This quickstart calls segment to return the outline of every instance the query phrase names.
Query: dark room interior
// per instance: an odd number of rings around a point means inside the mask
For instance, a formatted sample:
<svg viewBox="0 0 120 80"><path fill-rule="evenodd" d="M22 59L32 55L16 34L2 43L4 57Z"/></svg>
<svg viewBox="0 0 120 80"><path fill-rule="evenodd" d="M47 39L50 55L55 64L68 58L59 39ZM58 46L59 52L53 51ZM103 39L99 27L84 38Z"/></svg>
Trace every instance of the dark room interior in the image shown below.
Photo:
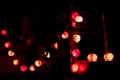
<svg viewBox="0 0 120 80"><path fill-rule="evenodd" d="M58 80L85 80L112 79L119 79L120 55L120 51L119 47L120 43L119 34L120 34L119 27L119 20L118 16L119 12L118 6L114 0L58 0L54 1L49 0L45 0L39 1L41 0L21 1L10 1L4 0L0 2L0 32L1 30L0 37L0 80ZM91 53L91 55L87 56ZM74 37L75 34L75 39Z"/></svg>

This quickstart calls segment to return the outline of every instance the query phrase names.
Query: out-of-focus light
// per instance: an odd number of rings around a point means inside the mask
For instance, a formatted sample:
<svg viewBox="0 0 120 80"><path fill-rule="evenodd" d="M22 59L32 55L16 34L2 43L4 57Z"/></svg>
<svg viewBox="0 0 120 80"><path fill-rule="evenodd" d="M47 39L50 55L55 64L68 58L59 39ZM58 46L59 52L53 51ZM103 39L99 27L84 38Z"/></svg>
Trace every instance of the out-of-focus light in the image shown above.
<svg viewBox="0 0 120 80"><path fill-rule="evenodd" d="M31 39L29 37L27 40L27 45L30 45L31 43Z"/></svg>
<svg viewBox="0 0 120 80"><path fill-rule="evenodd" d="M71 70L74 74L75 73L78 71L78 64L72 64L71 66Z"/></svg>
<svg viewBox="0 0 120 80"><path fill-rule="evenodd" d="M80 63L79 66L78 72L79 74L83 73L87 71L87 64Z"/></svg>
<svg viewBox="0 0 120 80"><path fill-rule="evenodd" d="M76 17L80 15L76 12L72 12L72 19L75 20L76 20Z"/></svg>
<svg viewBox="0 0 120 80"><path fill-rule="evenodd" d="M46 57L49 58L50 58L50 53L49 51Z"/></svg>
<svg viewBox="0 0 120 80"><path fill-rule="evenodd" d="M27 68L27 66L26 65L22 65L21 64L20 69L22 72L26 72Z"/></svg>
<svg viewBox="0 0 120 80"><path fill-rule="evenodd" d="M109 52L107 53L105 53L104 56L104 60L107 61L113 61L114 57L113 53Z"/></svg>
<svg viewBox="0 0 120 80"><path fill-rule="evenodd" d="M6 36L7 35L7 31L4 29L1 30L1 35Z"/></svg>
<svg viewBox="0 0 120 80"><path fill-rule="evenodd" d="M20 40L23 41L24 40L24 36L20 36Z"/></svg>
<svg viewBox="0 0 120 80"><path fill-rule="evenodd" d="M80 14L76 12L72 12L72 19L77 22L83 22L83 17L79 15Z"/></svg>
<svg viewBox="0 0 120 80"><path fill-rule="evenodd" d="M72 21L72 27L75 27L76 26L76 22L74 21Z"/></svg>
<svg viewBox="0 0 120 80"><path fill-rule="evenodd" d="M88 54L87 58L89 62L97 62L98 57L97 54L93 53L89 53L91 54Z"/></svg>
<svg viewBox="0 0 120 80"><path fill-rule="evenodd" d="M82 37L78 34L74 34L73 37L73 41L77 43L80 42L81 38Z"/></svg>
<svg viewBox="0 0 120 80"><path fill-rule="evenodd" d="M87 72L88 68L88 62L83 60L84 61L80 60L82 61L77 61L72 64L71 69L73 73L83 74L83 73Z"/></svg>
<svg viewBox="0 0 120 80"><path fill-rule="evenodd" d="M77 21L75 22L83 22L83 17L81 16L77 16L75 20Z"/></svg>
<svg viewBox="0 0 120 80"><path fill-rule="evenodd" d="M35 71L35 66L33 65L32 64L29 68L30 71Z"/></svg>
<svg viewBox="0 0 120 80"><path fill-rule="evenodd" d="M64 31L62 35L62 37L63 39L67 39L69 35L68 32Z"/></svg>
<svg viewBox="0 0 120 80"><path fill-rule="evenodd" d="M88 68L88 62L85 60L79 60L81 61L77 61L74 63L78 64L78 69L77 73L79 74L83 74L83 73L87 72Z"/></svg>
<svg viewBox="0 0 120 80"><path fill-rule="evenodd" d="M72 56L74 57L78 57L80 54L80 50L79 49L76 49L72 50Z"/></svg>
<svg viewBox="0 0 120 80"><path fill-rule="evenodd" d="M45 51L44 54L45 55L48 53Z"/></svg>
<svg viewBox="0 0 120 80"><path fill-rule="evenodd" d="M9 42L5 42L4 45L6 48L10 48L11 46L11 42L7 41Z"/></svg>
<svg viewBox="0 0 120 80"><path fill-rule="evenodd" d="M19 64L19 60L18 59L14 59L13 62L13 63L15 66Z"/></svg>
<svg viewBox="0 0 120 80"><path fill-rule="evenodd" d="M40 67L42 65L42 61L39 59L35 61L35 65L38 67Z"/></svg>
<svg viewBox="0 0 120 80"><path fill-rule="evenodd" d="M54 44L54 48L57 49L58 49L58 43L56 41Z"/></svg>
<svg viewBox="0 0 120 80"><path fill-rule="evenodd" d="M14 51L10 50L8 52L9 57L10 56L14 56Z"/></svg>

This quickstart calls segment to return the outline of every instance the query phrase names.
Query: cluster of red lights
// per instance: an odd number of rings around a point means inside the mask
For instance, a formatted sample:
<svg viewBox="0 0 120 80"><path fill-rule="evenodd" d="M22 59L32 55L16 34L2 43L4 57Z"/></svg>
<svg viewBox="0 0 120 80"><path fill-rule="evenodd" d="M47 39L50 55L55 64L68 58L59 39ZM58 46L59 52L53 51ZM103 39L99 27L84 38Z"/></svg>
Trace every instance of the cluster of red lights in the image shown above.
<svg viewBox="0 0 120 80"><path fill-rule="evenodd" d="M88 53L87 60L78 60L78 58L81 54L81 52L79 48L74 46L74 44L79 44L81 40L81 35L79 33L75 33L71 32L73 33L72 36L68 34L70 33L65 30L61 35L61 38L66 39L68 39L69 36L71 40L70 41L70 48L71 46L70 50L71 58L72 58L71 60L71 64L70 68L71 66L71 70L73 73L77 73L80 74L86 72L88 68L88 62L97 62L98 58L97 54L93 53L93 52L89 54ZM81 23L85 20L84 19L78 12L72 12L71 17L71 24L72 28L76 27L77 23ZM30 71L35 71L35 67L39 67L42 66L43 62L41 59L37 59L39 60L36 60L34 64L30 65L29 68ZM114 55L112 53L108 52L106 54L105 52L104 59L106 61L113 61ZM5 43L4 41L4 47L6 48L10 48L12 44L11 43L10 41L6 41ZM26 72L28 67L26 65L22 65L21 64L20 69L22 72ZM1 35L3 36L7 36L8 32L7 34L7 30L3 29L1 31ZM14 59L13 62L13 63L16 67L18 65L20 61L18 59ZM14 51L10 50L9 49L8 54L9 56L13 56L15 55ZM59 45L58 42L55 42L53 45L53 46L57 51L59 47L57 46ZM28 37L27 42L28 45L31 44L31 39L29 38ZM23 39L23 37L20 38ZM49 54L48 57L50 57Z"/></svg>
<svg viewBox="0 0 120 80"><path fill-rule="evenodd" d="M87 70L88 64L86 60L78 60L78 58L81 54L81 52L79 48L80 47L76 47L75 44L79 44L81 40L81 35L78 33L72 33L75 31L71 32L72 34L71 38L70 39L70 45L71 43L70 47L71 61L71 70L74 74L75 73L81 74L86 72ZM72 12L71 17L71 27L72 25L71 29L75 27L76 27L77 23L82 23L83 21L83 17L77 12Z"/></svg>
<svg viewBox="0 0 120 80"><path fill-rule="evenodd" d="M112 61L114 60L114 56L113 53L109 52L107 52L102 56L103 58L100 57L100 58L98 56L95 52L88 53L88 55L87 55L85 60L81 60L79 59L81 55L81 50L79 49L80 48L75 45L80 44L80 42L82 38L82 37L79 32L79 31L74 30L76 31L72 31L75 29L76 29L77 26L81 26L80 25L79 23L83 23L83 25L85 21L86 22L83 17L82 15L81 15L77 12L72 12L71 15L70 26L72 30L71 31L73 32L70 32L66 30L62 31L64 32L62 33L60 38L64 39L68 39L69 37L70 41L69 43L70 45L70 51L71 59L70 57L71 65L71 70L74 74L75 73L81 74L87 72L88 66L90 62L106 61ZM58 50L59 49L58 45L59 45L57 41L53 44L54 49ZM101 59L104 59L102 60L98 60Z"/></svg>
<svg viewBox="0 0 120 80"><path fill-rule="evenodd" d="M34 63L29 66L25 65L24 63L20 65L18 64L22 63L19 59L15 58L13 61L13 65L16 66L21 66L19 68L22 72L26 72L28 69L28 67L30 71L35 71L36 67L40 67L47 61L40 59L38 59L34 61ZM11 41L7 40L9 41L4 41L4 44L3 44L6 49L7 47L8 52L8 56L12 57L16 54L15 53L11 46L12 46ZM8 34L7 30L3 29L1 31L1 36L4 36L6 38L7 35L8 37ZM35 37L30 37L29 39L28 37L26 44L28 45L32 44L31 43L34 38ZM47 57L45 58L50 58L50 52L47 53L49 54L45 54L43 55ZM21 40L25 39L23 38L25 37L20 37ZM45 53L46 53L46 52L45 51Z"/></svg>

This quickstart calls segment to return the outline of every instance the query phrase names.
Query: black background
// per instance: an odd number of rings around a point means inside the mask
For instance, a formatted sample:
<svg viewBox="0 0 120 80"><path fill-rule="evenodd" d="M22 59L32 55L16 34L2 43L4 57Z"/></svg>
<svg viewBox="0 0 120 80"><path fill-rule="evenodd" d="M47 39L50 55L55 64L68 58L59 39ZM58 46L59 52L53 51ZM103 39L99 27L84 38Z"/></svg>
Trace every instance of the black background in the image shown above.
<svg viewBox="0 0 120 80"><path fill-rule="evenodd" d="M78 9L79 10L84 10L92 12L95 14L97 14L103 12L105 13L105 21L107 34L107 38L108 42L109 50L118 56L119 56L119 18L119 8L117 2L114 0L76 0L62 0L52 1L46 0L40 1L36 0L28 1L27 0L23 1L9 1L5 0L0 2L0 27L1 29L4 28L8 29L8 33L9 33L12 35L21 35L22 33L22 21L23 15L26 15L30 17L30 22L33 35L35 35L37 38L37 42L39 42L41 44L50 44L51 36L52 34L52 36L56 36L57 30L56 24L58 23L56 19L60 16L63 15L69 15L71 11L72 7L74 7ZM100 17L98 16L94 15L96 16L94 17ZM56 39L56 37L55 37L55 41Z"/></svg>
<svg viewBox="0 0 120 80"><path fill-rule="evenodd" d="M81 9L84 10L92 12L95 14L103 12L105 13L105 21L107 33L107 37L109 49L109 51L114 53L117 61L119 61L119 52L120 54L119 47L120 44L119 39L120 41L119 36L120 33L119 28L119 17L118 13L119 11L117 3L115 0L55 0L57 1L50 0L46 0L40 1L42 0L23 1L14 1L8 0L10 1L5 0L0 2L0 26L1 29L4 28L2 27L1 26L4 26L8 31L11 35L21 35L22 33L22 19L23 15L26 15L30 17L31 23L32 32L36 37L38 42L40 42L40 44L50 44L51 36L56 36L57 32L57 28L56 25L57 23L56 18L61 15L65 15L68 14L69 16L71 9L71 7L74 7L81 10ZM98 17L100 16L96 16L94 17ZM55 38L56 40L56 37Z"/></svg>

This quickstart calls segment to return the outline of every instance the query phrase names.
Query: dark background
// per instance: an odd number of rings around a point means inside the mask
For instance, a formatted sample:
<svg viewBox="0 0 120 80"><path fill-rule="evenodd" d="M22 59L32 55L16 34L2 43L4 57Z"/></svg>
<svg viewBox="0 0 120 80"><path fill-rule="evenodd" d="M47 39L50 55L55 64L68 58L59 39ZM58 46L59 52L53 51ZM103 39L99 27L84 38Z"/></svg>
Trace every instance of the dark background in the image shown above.
<svg viewBox="0 0 120 80"><path fill-rule="evenodd" d="M32 33L36 35L41 35L42 37L41 33L43 33L46 37L44 36L46 39L48 33L49 34L53 29L54 31L56 30L56 26L54 26L56 18L61 15L65 15L65 14L69 15L71 10L71 8L72 6L78 9L86 10L87 11L91 11L97 14L98 13L104 12L105 13L105 17L108 34L109 34L114 37L114 33L115 34L117 34L118 31L115 31L119 28L118 27L114 25L118 24L116 19L118 11L118 7L116 3L118 2L111 0L105 0L107 1L101 0L90 0L92 1L86 0L82 1L82 0L69 0L51 1L40 1L36 0L30 1L8 1L4 0L6 1L1 1L0 14L1 14L0 16L1 18L0 19L2 23L0 24L5 25L6 25L8 29L12 29L10 30L9 30L11 34L17 33L18 34L22 34L22 19L23 15L26 15L30 17L32 32ZM111 35L112 33L113 35ZM111 39L113 39L112 37ZM8 27L9 26L11 27Z"/></svg>
<svg viewBox="0 0 120 80"><path fill-rule="evenodd" d="M0 2L0 29L4 29L3 28L7 29L9 34L15 36L19 35L18 36L23 34L23 27L22 23L23 17L24 15L29 17L31 28L31 32L29 32L33 35L35 35L36 39L35 44L40 45L45 45L50 47L51 42L57 40L57 29L58 31L57 25L59 21L59 19L58 17L62 15L67 16L70 14L71 10L73 7L78 9L79 10L83 10L94 13L92 15L93 18L98 19L101 17L97 14L99 14L103 12L105 13L105 21L107 33L108 47L110 52L113 52L115 55L115 59L118 63L119 61L119 56L120 58L119 52L120 54L119 47L120 44L119 39L119 22L118 13L119 11L117 3L115 0L58 0L54 1L48 0L38 1L40 0L24 1L7 1L5 0ZM101 71L98 69L99 65L103 65L102 66L103 69L104 63L100 63L102 64L94 65L92 66L95 66L91 68L91 71L94 67L96 71L97 70L98 70L97 75L103 71ZM114 67L112 67L108 68L108 72L109 70L109 69L113 68L116 70L114 71L113 69L112 72L115 72L118 69L115 69L116 64ZM95 71L90 75L93 77ZM107 65L105 64L107 69L108 64ZM101 76L104 76L105 72L104 74ZM60 30L62 28L61 26ZM102 47L101 45L100 49ZM66 21L65 23L67 23ZM60 65L59 63L58 65ZM98 77L100 77L99 75ZM28 59L29 61L29 58ZM107 72L106 73L107 75Z"/></svg>

